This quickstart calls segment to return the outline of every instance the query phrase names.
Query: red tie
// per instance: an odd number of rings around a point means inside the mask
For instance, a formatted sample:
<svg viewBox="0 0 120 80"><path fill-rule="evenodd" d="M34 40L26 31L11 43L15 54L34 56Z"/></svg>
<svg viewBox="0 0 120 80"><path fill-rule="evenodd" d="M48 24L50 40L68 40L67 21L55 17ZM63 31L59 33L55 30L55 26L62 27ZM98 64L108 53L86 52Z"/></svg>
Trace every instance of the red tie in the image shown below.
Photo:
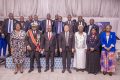
<svg viewBox="0 0 120 80"><path fill-rule="evenodd" d="M50 41L51 37L50 32L48 32L48 38Z"/></svg>

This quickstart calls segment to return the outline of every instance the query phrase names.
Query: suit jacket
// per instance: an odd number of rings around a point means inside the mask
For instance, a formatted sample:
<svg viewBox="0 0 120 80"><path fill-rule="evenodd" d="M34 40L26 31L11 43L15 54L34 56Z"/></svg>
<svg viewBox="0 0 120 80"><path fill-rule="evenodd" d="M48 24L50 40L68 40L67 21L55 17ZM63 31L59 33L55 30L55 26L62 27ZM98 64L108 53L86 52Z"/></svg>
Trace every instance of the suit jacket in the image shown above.
<svg viewBox="0 0 120 80"><path fill-rule="evenodd" d="M98 35L99 33L99 27L97 25L93 24L91 29L94 28L98 29L97 30ZM90 25L89 24L86 28L85 26L85 31L88 35L89 27ZM90 31L91 31L91 30L90 29Z"/></svg>
<svg viewBox="0 0 120 80"><path fill-rule="evenodd" d="M73 32L74 34L75 30L75 22L73 21L71 21L70 28L70 32ZM67 20L65 23L65 24L69 24Z"/></svg>
<svg viewBox="0 0 120 80"><path fill-rule="evenodd" d="M9 18L8 18L4 20L3 27L5 28L3 28L6 33L8 33L8 30ZM18 22L16 19L15 19L13 19L13 31L15 27L14 25Z"/></svg>
<svg viewBox="0 0 120 80"><path fill-rule="evenodd" d="M52 32L52 35L50 41L48 38L48 32L45 32L42 38L42 43L41 41L42 47L42 49L45 49L45 51L49 51L49 50L54 52L57 47L57 46L56 42L57 44L56 38L56 34Z"/></svg>
<svg viewBox="0 0 120 80"><path fill-rule="evenodd" d="M59 21L55 21L57 22L54 22L53 31L57 34L58 29L58 25ZM62 31L64 31L64 22L62 22Z"/></svg>
<svg viewBox="0 0 120 80"><path fill-rule="evenodd" d="M46 24L47 20L43 20L42 23L42 32L45 33L46 31ZM51 20L52 32L53 30L53 20Z"/></svg>
<svg viewBox="0 0 120 80"><path fill-rule="evenodd" d="M19 21L20 25L21 23L22 29L22 31L23 29L26 33L28 29L27 28L25 24L25 20L24 22ZM23 25L22 26L22 24L23 24Z"/></svg>
<svg viewBox="0 0 120 80"><path fill-rule="evenodd" d="M65 31L64 33L63 31L60 35L59 40L59 47L63 49L64 51L66 46ZM72 50L72 48L75 48L75 40L74 33L70 32L69 33L68 43L69 45L69 49Z"/></svg>
<svg viewBox="0 0 120 80"><path fill-rule="evenodd" d="M100 46L100 41L99 34L98 36L97 34L95 38L92 38L92 35L88 35L87 38L86 42L88 51L90 48L94 48L95 50L100 51L100 48L99 50Z"/></svg>
<svg viewBox="0 0 120 80"><path fill-rule="evenodd" d="M115 51L116 49L115 50L116 42L116 36L115 32L110 32L110 37L109 35L108 44L107 41L106 36L106 32L102 32L101 34L100 41L101 39L102 49L103 51L107 51L106 50L103 46L105 46L109 48L112 44L113 46L110 51Z"/></svg>
<svg viewBox="0 0 120 80"><path fill-rule="evenodd" d="M32 40L29 34L28 33L27 31L28 36L27 34L27 45L29 45L33 51L34 49L35 51L36 47L32 41ZM42 43L41 45L42 33L38 30L36 30L36 34L34 34L32 35L36 38L35 39L37 38L37 34L40 34L40 40L39 38L40 43L39 41L41 47Z"/></svg>
<svg viewBox="0 0 120 80"><path fill-rule="evenodd" d="M30 28L31 30L32 25L31 27L31 23L34 21L30 21L28 19L25 23L26 29L27 32Z"/></svg>

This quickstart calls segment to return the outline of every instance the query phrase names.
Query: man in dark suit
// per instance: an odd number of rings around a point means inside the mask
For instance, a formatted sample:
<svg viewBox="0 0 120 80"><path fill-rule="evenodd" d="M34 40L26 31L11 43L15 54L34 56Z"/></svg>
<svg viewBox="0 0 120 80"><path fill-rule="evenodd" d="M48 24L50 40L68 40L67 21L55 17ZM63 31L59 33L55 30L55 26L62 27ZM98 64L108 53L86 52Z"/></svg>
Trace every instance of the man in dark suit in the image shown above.
<svg viewBox="0 0 120 80"><path fill-rule="evenodd" d="M62 63L63 63L63 70L62 70L62 73L64 73L66 69L66 64L67 64L67 69L69 73L71 73L70 66L71 65L71 55L74 52L75 49L74 48L75 47L75 38L74 38L74 33L71 32L69 31L69 25L66 25L64 26L64 32L61 33L60 35L60 38L59 38L60 40L59 40L59 43L60 45L59 46L60 46L60 52L62 53ZM66 60L67 60L67 61ZM67 63L66 63L67 62Z"/></svg>
<svg viewBox="0 0 120 80"><path fill-rule="evenodd" d="M14 30L14 26L17 22L16 18L15 20L14 17L13 13L9 13L9 18L5 19L3 25L4 28L3 28L6 34L7 34L6 37L8 45L8 52L9 52L8 56L11 56L10 41L10 35L13 30Z"/></svg>
<svg viewBox="0 0 120 80"><path fill-rule="evenodd" d="M38 24L38 28L41 32L42 30L42 23L39 19L38 21L38 16L36 15L34 15L34 21L33 22Z"/></svg>
<svg viewBox="0 0 120 80"><path fill-rule="evenodd" d="M90 26L89 24L86 28L85 26L85 32L89 35L92 28L96 28L97 33L99 34L99 27L95 24L94 23L94 19L90 19Z"/></svg>
<svg viewBox="0 0 120 80"><path fill-rule="evenodd" d="M75 30L75 23L76 22L72 21L72 17L73 16L69 15L67 17L68 20L64 23L68 25L69 25L70 29L70 32L73 32L74 34Z"/></svg>
<svg viewBox="0 0 120 80"><path fill-rule="evenodd" d="M47 28L48 32L45 32L42 39L42 48L45 54L46 58L46 67L45 72L49 70L49 60L51 57L51 72L54 72L54 57L56 50L56 34L52 32L52 27L50 26L48 27Z"/></svg>
<svg viewBox="0 0 120 80"><path fill-rule="evenodd" d="M28 39L27 44L27 48L30 54L30 70L28 71L29 73L33 71L34 69L34 58L35 60L36 58L38 71L40 74L41 70L40 57L40 55L41 47L40 49L41 45L40 42L41 44L41 39L42 35L38 29L36 28L38 28L38 24L32 23L31 26L32 24L32 28L27 31L27 41Z"/></svg>
<svg viewBox="0 0 120 80"><path fill-rule="evenodd" d="M47 27L51 26L53 31L53 20L51 19L51 15L49 14L47 14L47 19L42 21L42 31L43 33L47 32Z"/></svg>
<svg viewBox="0 0 120 80"><path fill-rule="evenodd" d="M21 25L22 27L22 31L23 29L26 33L28 29L27 28L25 24L24 17L22 16L20 16L19 22Z"/></svg>
<svg viewBox="0 0 120 80"><path fill-rule="evenodd" d="M60 56L59 45L59 39L60 33L64 31L64 22L62 20L62 16L59 16L58 19L59 20L54 23L54 32L56 33L57 43L57 56Z"/></svg>
<svg viewBox="0 0 120 80"><path fill-rule="evenodd" d="M83 25L84 29L83 31L85 32L85 28L87 27L87 24L84 20L82 16L78 16L78 20L76 24L76 28L75 31L77 32L78 31L78 27L79 25Z"/></svg>
<svg viewBox="0 0 120 80"><path fill-rule="evenodd" d="M32 25L31 27L31 23L33 23L33 16L31 16L33 15L29 16L27 21L25 22L26 30L29 31L27 30L31 29Z"/></svg>
<svg viewBox="0 0 120 80"><path fill-rule="evenodd" d="M56 13L55 18L53 21L53 32L56 32L55 28L57 27L57 24L59 20L59 15L57 14Z"/></svg>

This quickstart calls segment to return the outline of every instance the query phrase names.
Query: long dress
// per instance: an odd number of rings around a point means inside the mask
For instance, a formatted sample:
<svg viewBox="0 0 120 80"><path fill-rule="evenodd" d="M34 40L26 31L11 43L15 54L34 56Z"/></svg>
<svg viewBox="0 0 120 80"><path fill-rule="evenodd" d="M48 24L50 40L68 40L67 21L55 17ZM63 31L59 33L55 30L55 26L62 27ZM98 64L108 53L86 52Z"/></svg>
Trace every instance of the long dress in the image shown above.
<svg viewBox="0 0 120 80"><path fill-rule="evenodd" d="M82 35L78 32L76 32L75 35L75 48L76 52L74 54L74 60L73 67L79 69L85 69L86 61L86 53L85 49L87 49L86 41L86 37L87 37L86 33L84 31Z"/></svg>
<svg viewBox="0 0 120 80"><path fill-rule="evenodd" d="M89 35L87 38L87 42L86 40L87 44L87 48L86 61L86 69L88 72L89 73L97 74L100 70L100 48L99 50L100 46L100 43L99 36L96 35L95 37L92 37L92 35ZM90 48L94 48L94 51L90 51Z"/></svg>
<svg viewBox="0 0 120 80"><path fill-rule="evenodd" d="M103 32L101 36L102 49L100 62L101 66L101 71L104 72L115 72L116 68L116 53L115 55L116 47L115 49L116 41L116 36L114 32L110 32L110 35L108 36L107 37L106 32ZM112 49L111 47L110 51L107 51L104 47L105 45L108 49L111 45Z"/></svg>
<svg viewBox="0 0 120 80"><path fill-rule="evenodd" d="M11 47L13 50L12 54L13 62L16 64L20 64L24 62L25 55L26 47L26 42L25 44L26 40L25 42L26 38L26 33L22 30L21 29L19 33L16 33L14 30L11 34L10 39L10 43Z"/></svg>

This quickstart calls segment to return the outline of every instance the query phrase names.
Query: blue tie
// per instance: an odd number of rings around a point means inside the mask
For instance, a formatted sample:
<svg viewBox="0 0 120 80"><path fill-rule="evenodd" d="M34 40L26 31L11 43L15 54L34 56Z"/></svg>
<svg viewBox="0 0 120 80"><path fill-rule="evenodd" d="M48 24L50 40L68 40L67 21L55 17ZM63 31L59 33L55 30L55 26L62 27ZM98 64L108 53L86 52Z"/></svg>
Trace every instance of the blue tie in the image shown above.
<svg viewBox="0 0 120 80"><path fill-rule="evenodd" d="M61 22L59 22L58 25L58 35L61 31Z"/></svg>
<svg viewBox="0 0 120 80"><path fill-rule="evenodd" d="M9 33L11 33L11 22L10 20L9 29Z"/></svg>

